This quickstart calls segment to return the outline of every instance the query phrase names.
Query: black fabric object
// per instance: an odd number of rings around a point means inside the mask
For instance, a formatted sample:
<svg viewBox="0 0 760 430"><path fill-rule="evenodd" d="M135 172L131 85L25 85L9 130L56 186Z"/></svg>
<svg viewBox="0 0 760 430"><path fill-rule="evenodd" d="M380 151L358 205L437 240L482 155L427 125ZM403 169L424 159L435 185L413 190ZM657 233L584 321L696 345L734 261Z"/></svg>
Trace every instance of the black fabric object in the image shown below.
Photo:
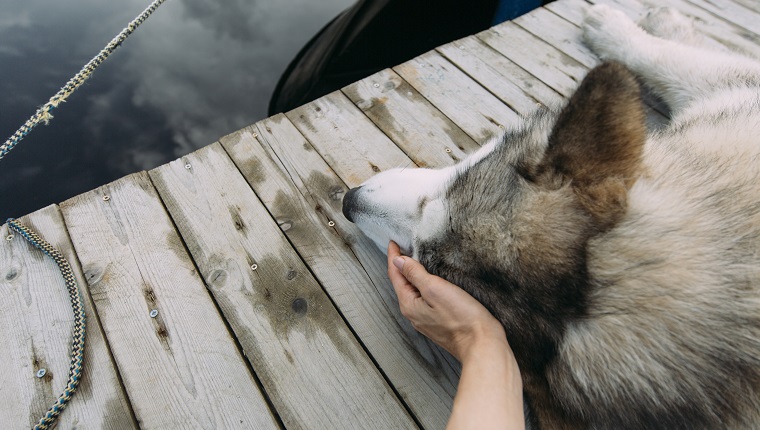
<svg viewBox="0 0 760 430"><path fill-rule="evenodd" d="M302 49L283 74L275 89L269 104L269 115L286 112L388 67L395 66L443 44L481 31L491 27L499 0L436 0L359 0L356 4L344 11L328 24Z"/></svg>

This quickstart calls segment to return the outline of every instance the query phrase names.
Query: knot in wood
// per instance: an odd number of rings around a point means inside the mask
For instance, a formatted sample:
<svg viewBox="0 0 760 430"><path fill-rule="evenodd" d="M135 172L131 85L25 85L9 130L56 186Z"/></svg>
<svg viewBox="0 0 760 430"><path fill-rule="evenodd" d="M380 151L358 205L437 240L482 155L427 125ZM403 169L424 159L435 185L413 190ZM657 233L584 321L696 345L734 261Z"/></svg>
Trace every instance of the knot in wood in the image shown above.
<svg viewBox="0 0 760 430"><path fill-rule="evenodd" d="M292 302L291 307L296 314L302 315L306 313L307 311L308 306L307 301L303 298L297 298Z"/></svg>

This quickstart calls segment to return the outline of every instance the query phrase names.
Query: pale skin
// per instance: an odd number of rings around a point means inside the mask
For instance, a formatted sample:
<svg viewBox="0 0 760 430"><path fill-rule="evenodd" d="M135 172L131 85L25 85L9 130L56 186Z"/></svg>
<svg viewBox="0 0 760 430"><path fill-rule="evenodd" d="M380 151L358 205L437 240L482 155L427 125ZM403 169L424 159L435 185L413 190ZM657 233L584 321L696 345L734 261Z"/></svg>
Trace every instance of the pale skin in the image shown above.
<svg viewBox="0 0 760 430"><path fill-rule="evenodd" d="M448 351L462 363L462 371L450 418L447 426L447 430L478 429L524 429L522 382L519 370L502 325L490 314L486 308L461 288L441 278L428 273L420 263L409 257L401 255L398 245L391 241L388 248L388 274L396 292L402 314L411 321L414 328Z"/></svg>

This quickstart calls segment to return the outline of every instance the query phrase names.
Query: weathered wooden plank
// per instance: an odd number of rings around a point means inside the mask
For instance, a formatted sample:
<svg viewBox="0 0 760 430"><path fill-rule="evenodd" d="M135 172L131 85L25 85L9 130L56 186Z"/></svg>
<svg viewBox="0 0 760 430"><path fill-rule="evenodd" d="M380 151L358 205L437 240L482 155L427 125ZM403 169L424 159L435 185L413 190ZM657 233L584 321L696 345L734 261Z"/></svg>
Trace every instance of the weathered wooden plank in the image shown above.
<svg viewBox="0 0 760 430"><path fill-rule="evenodd" d="M342 89L343 92L387 135L419 166L440 167L452 164L464 158L467 154L476 150L480 146L392 70L386 69Z"/></svg>
<svg viewBox="0 0 760 430"><path fill-rule="evenodd" d="M685 0L663 0L661 6L669 6L677 9L692 18L695 28L706 36L705 43L713 49L732 51L755 58L760 60L760 36L755 32L749 31L737 25L733 22L720 19L708 11ZM660 3L655 0L645 0L641 2L635 0L632 2L639 7L642 15L650 9L657 7Z"/></svg>
<svg viewBox="0 0 760 430"><path fill-rule="evenodd" d="M696 29L705 36L704 42L708 47L721 51L732 51L756 58L760 58L760 36L736 26L719 18L702 8L683 0L590 0L593 4L602 3L620 9L635 21L639 21L649 10L664 6L673 7L692 19Z"/></svg>
<svg viewBox="0 0 760 430"><path fill-rule="evenodd" d="M356 227L342 216L341 203L346 187L315 151L307 149L311 146L286 117L279 115L221 139L222 144L288 238L327 292L378 365L424 428L444 428L447 419L458 379L459 365L450 356L413 329L407 320L400 315L395 295L387 278L384 256Z"/></svg>
<svg viewBox="0 0 760 430"><path fill-rule="evenodd" d="M284 423L288 429L305 428L358 429L415 428L415 424L316 281L220 145L216 143L151 171L151 176L200 271ZM326 221L319 227L330 229Z"/></svg>
<svg viewBox="0 0 760 430"><path fill-rule="evenodd" d="M734 2L754 11L760 13L760 3L756 0L733 0Z"/></svg>
<svg viewBox="0 0 760 430"><path fill-rule="evenodd" d="M537 9L528 15L536 14L541 20L534 20L525 15L521 17L517 23L524 27L536 37L542 40L578 62L586 68L594 67L600 63L598 57L589 49L585 45L582 40L582 31L580 27L564 19L545 9ZM647 124L650 129L660 129L668 123L668 108L661 101L645 88L643 92L643 99L646 105ZM571 2L564 7L564 11L568 12L576 8L575 12L570 12L571 16L582 15L589 4L581 2ZM541 25L542 21L549 25Z"/></svg>
<svg viewBox="0 0 760 430"><path fill-rule="evenodd" d="M543 62L536 57L530 58L521 49L502 53L517 62L521 62L524 67L539 70L543 78L555 81L554 88L569 97L577 84L563 88L563 76L568 77L575 82L579 82L585 75L590 67L596 66L600 61L582 42L582 33L579 27L544 9L538 9L522 17L517 21L503 24L492 29L497 33L480 33L480 37L506 48L509 42L516 43L524 43L523 48L528 49L530 43L534 44L533 49L538 52L547 52ZM667 108L646 91L643 97L647 105L646 111L648 127L652 129L661 129L667 122ZM574 7L585 9L588 5L581 3L570 4L566 9ZM538 14L540 22L528 17L534 14ZM582 15L583 11L576 11L574 15ZM515 23L519 23L523 27L515 27ZM569 91L569 95L562 92ZM540 23L546 22L547 26Z"/></svg>
<svg viewBox="0 0 760 430"><path fill-rule="evenodd" d="M739 26L760 36L760 12L757 12L740 4L729 1L725 1L719 2L707 0L687 0L690 2L722 18L727 21Z"/></svg>
<svg viewBox="0 0 760 430"><path fill-rule="evenodd" d="M478 143L483 143L491 137L499 133L501 128L514 126L520 122L519 116L506 105L434 50L393 68L396 72Z"/></svg>
<svg viewBox="0 0 760 430"><path fill-rule="evenodd" d="M561 104L563 99L557 92L474 36L470 36L442 46L437 49L441 54L505 103L519 114L523 116L536 110L537 103L549 106L556 106Z"/></svg>
<svg viewBox="0 0 760 430"><path fill-rule="evenodd" d="M315 142L314 147L322 157L341 178L344 182L353 187L357 186L378 172L392 168L408 166L411 162L407 155L400 149L384 134L340 91L336 91L285 114L311 142Z"/></svg>
<svg viewBox="0 0 760 430"><path fill-rule="evenodd" d="M189 428L272 428L278 427L256 384L187 253L147 175L143 172L134 174L62 203L61 208L100 318L137 419L142 429ZM150 317L151 310L157 310L157 315Z"/></svg>
<svg viewBox="0 0 760 430"><path fill-rule="evenodd" d="M600 63L598 57L588 48L581 41L581 33L580 28L568 21L543 8L537 8L537 9L514 20L516 24L545 41L588 68L592 68Z"/></svg>
<svg viewBox="0 0 760 430"><path fill-rule="evenodd" d="M585 10L589 5L586 1L580 0L559 0L547 3L544 7L557 15L578 26L581 26L585 15Z"/></svg>
<svg viewBox="0 0 760 430"><path fill-rule="evenodd" d="M10 232L6 223L0 230L0 342L0 360L3 364L0 387L0 426L9 429L32 428L62 392L67 382L71 342L74 319L66 286L59 270L52 260L34 248L20 236ZM82 294L87 321L83 373L78 390L57 421L58 429L128 429L137 427L120 382L76 256L57 206L52 205L21 218L21 222L36 232L64 255L74 272ZM46 371L44 377L38 379L34 374L43 367ZM15 237L10 241L5 239L12 233Z"/></svg>
<svg viewBox="0 0 760 430"><path fill-rule="evenodd" d="M480 39L511 60L566 97L571 95L587 72L587 68L550 45L518 26L512 22L505 22L490 29L477 34Z"/></svg>

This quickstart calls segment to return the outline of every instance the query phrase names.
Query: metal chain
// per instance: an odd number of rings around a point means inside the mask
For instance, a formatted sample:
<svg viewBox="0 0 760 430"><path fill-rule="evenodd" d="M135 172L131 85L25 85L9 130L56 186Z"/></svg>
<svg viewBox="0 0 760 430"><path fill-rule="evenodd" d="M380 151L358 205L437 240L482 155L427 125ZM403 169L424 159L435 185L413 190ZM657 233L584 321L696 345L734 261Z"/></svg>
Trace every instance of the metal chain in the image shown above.
<svg viewBox="0 0 760 430"><path fill-rule="evenodd" d="M155 0L146 9L115 37L111 40L107 46L101 50L99 54L92 59L72 78L44 105L37 110L35 114L31 117L9 138L0 147L0 160L9 152L41 122L48 123L53 116L51 112L72 93L84 83L101 63L117 48L126 40L128 36L152 14L165 0Z"/></svg>
<svg viewBox="0 0 760 430"><path fill-rule="evenodd" d="M34 232L16 220L10 218L7 222L9 227L23 237L31 244L51 258L56 263L62 274L69 294L74 315L74 325L71 355L67 385L62 393L39 421L33 430L42 430L49 429L64 409L79 385L81 378L84 355L86 320L82 297L73 272L68 262L62 254Z"/></svg>

